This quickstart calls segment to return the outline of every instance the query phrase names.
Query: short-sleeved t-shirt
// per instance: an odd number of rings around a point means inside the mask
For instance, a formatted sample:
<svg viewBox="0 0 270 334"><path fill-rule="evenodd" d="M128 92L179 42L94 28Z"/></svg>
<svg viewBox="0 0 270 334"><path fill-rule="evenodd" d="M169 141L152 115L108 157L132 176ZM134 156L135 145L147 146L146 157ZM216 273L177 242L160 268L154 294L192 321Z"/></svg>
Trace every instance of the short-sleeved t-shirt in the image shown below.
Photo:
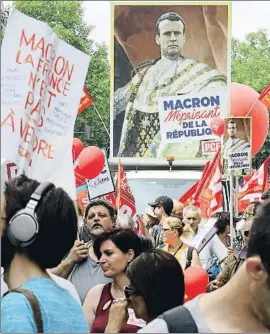
<svg viewBox="0 0 270 334"><path fill-rule="evenodd" d="M199 256L202 266L205 270L208 270L211 266L211 265L215 263L217 258L219 263L223 261L227 256L228 255L228 251L226 247L221 241L217 235L214 235L214 236L206 245L201 251L199 254ZM198 233L194 236L190 238L181 238L184 242L193 247L198 248L203 238L205 237L209 230L209 226L201 226L199 225L198 229Z"/></svg>
<svg viewBox="0 0 270 334"><path fill-rule="evenodd" d="M200 312L199 303L199 301L200 295L192 300L186 303L184 306L190 313L198 329L198 333L212 333L212 332L205 322L204 318ZM169 333L169 330L167 324L164 319L159 318L157 318L151 322L143 328L138 331L138 333Z"/></svg>
<svg viewBox="0 0 270 334"><path fill-rule="evenodd" d="M44 332L86 333L89 331L85 316L81 306L71 295L67 290L61 287L52 280L42 277L36 277L29 280L20 287L32 291L39 301L43 322ZM37 332L34 320L32 309L28 301L24 295L16 292L11 292L3 298L1 304L1 331L4 333L33 333Z"/></svg>

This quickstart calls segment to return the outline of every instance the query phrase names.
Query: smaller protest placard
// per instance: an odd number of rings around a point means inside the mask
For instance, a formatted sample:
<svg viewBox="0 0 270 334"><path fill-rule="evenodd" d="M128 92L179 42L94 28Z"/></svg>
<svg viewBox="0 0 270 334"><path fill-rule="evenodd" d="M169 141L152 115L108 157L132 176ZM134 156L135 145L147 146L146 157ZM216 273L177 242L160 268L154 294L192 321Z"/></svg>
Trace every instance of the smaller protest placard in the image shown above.
<svg viewBox="0 0 270 334"><path fill-rule="evenodd" d="M115 189L113 180L111 174L110 169L106 155L104 151L103 152L105 156L105 164L103 169L99 175L95 178L87 181L88 192L88 196L91 200L98 197L106 195L110 193L114 192Z"/></svg>
<svg viewBox="0 0 270 334"><path fill-rule="evenodd" d="M210 123L213 118L226 117L227 115L227 101L225 93L211 93L203 92L205 93L188 94L177 96L163 97L159 98L158 105L160 123L161 139L162 141L172 143L177 143L185 141L194 141L214 139L218 138L212 133Z"/></svg>
<svg viewBox="0 0 270 334"><path fill-rule="evenodd" d="M249 117L231 117L229 118L225 118L225 130L223 138L222 158L223 162L223 176L229 176L227 175L238 176L243 176L251 174L252 166L252 154L251 125L252 119Z"/></svg>

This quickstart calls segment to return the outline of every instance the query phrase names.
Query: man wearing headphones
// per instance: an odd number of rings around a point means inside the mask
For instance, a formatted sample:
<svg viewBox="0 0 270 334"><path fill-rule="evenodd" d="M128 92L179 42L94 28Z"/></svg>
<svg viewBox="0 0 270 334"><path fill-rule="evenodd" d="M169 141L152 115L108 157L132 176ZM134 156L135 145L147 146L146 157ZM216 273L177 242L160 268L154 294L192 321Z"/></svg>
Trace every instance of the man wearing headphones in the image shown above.
<svg viewBox="0 0 270 334"><path fill-rule="evenodd" d="M55 268L51 270L53 274L69 279L75 287L78 293L82 303L83 303L89 290L95 285L104 283L105 284L111 282L111 280L105 277L96 257L93 250L93 243L96 237L102 233L102 232L111 230L115 225L116 214L114 209L110 204L110 203L103 200L93 200L88 205L86 209L84 218L85 230L89 235L90 242L86 243L81 240L76 240L73 247L67 257Z"/></svg>
<svg viewBox="0 0 270 334"><path fill-rule="evenodd" d="M1 198L1 264L4 269L4 279L9 289L8 293L2 298L1 309L1 330L5 333L57 332L86 333L88 329L82 308L66 289L61 288L51 277L45 269L55 267L72 246L76 238L77 230L77 217L73 201L63 189L57 188L52 184L47 182L41 184L22 175L6 183L4 193Z"/></svg>

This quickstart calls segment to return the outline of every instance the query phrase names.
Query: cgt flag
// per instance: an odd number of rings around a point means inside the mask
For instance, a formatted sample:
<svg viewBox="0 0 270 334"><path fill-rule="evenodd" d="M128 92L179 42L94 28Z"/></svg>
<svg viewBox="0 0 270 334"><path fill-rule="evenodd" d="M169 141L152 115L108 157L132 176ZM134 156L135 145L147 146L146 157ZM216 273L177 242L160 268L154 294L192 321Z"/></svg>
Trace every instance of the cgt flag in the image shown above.
<svg viewBox="0 0 270 334"><path fill-rule="evenodd" d="M126 174L124 171L123 167L120 160L119 159L118 166L117 186L116 189L116 203L117 209L121 211L124 214L129 214L132 218L136 213L136 209L135 200L127 181Z"/></svg>
<svg viewBox="0 0 270 334"><path fill-rule="evenodd" d="M269 188L268 177L269 179L268 170L268 166L270 162L270 157L268 157L263 163L259 169L255 171L253 175L247 183L242 187L240 187L238 195L238 208L239 212L244 212L246 206L252 202L256 201L260 201L261 195Z"/></svg>
<svg viewBox="0 0 270 334"><path fill-rule="evenodd" d="M83 95L80 101L79 109L78 110L78 114L80 114L82 112L88 107L93 105L93 100L91 96L87 90L86 86L84 84L83 91Z"/></svg>
<svg viewBox="0 0 270 334"><path fill-rule="evenodd" d="M221 158L220 160L221 153L219 149L212 161L209 164L206 169L204 177L200 185L200 189L196 193L194 197L196 204L200 206L202 213L202 218L210 218L213 214L217 212L222 211L223 206L222 187L222 183L221 179L222 177Z"/></svg>
<svg viewBox="0 0 270 334"><path fill-rule="evenodd" d="M258 99L270 110L270 82L265 88L260 95Z"/></svg>

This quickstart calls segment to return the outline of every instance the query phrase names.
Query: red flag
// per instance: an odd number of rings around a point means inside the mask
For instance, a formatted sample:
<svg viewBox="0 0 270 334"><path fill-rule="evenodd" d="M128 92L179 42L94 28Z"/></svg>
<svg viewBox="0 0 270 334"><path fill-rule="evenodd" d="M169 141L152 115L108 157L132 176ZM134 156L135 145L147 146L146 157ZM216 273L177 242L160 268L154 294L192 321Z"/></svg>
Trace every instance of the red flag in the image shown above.
<svg viewBox="0 0 270 334"><path fill-rule="evenodd" d="M251 202L256 201L260 201L261 195L269 188L268 177L268 166L270 161L270 157L268 157L257 171L255 171L253 175L250 179L244 186L239 188L238 199L238 208L239 212L243 212L246 208L247 205Z"/></svg>
<svg viewBox="0 0 270 334"><path fill-rule="evenodd" d="M196 204L198 197L198 196L201 192L202 189L204 185L207 180L208 176L208 172L210 164L210 161L208 161L205 166L200 180L198 181L198 185L194 195L193 194L193 199Z"/></svg>
<svg viewBox="0 0 270 334"><path fill-rule="evenodd" d="M88 196L88 192L86 188L85 190L77 191L77 197L78 205L80 208L83 215L84 215L85 211L86 208L89 202Z"/></svg>
<svg viewBox="0 0 270 334"><path fill-rule="evenodd" d="M189 188L185 194L180 198L179 199L180 202L184 204L184 206L188 206L192 204L193 197L196 191L197 187L199 183L199 181L197 181L193 186Z"/></svg>
<svg viewBox="0 0 270 334"><path fill-rule="evenodd" d="M108 194L102 197L104 198L104 199L111 203L112 206L116 208L116 201L114 193L109 193L111 194Z"/></svg>
<svg viewBox="0 0 270 334"><path fill-rule="evenodd" d="M269 109L270 109L270 82L265 88L260 95L258 99Z"/></svg>
<svg viewBox="0 0 270 334"><path fill-rule="evenodd" d="M136 211L135 200L127 181L125 172L124 171L122 164L121 166L121 162L119 159L118 166L118 175L117 179L116 196L116 205L118 210L125 214L128 214L133 217L135 215Z"/></svg>
<svg viewBox="0 0 270 334"><path fill-rule="evenodd" d="M200 185L200 189L196 193L194 197L195 202L198 203L202 212L202 217L209 218L215 213L222 210L223 205L222 190L222 172L221 161L220 156L221 154L219 149L215 156L208 166L203 179Z"/></svg>
<svg viewBox="0 0 270 334"><path fill-rule="evenodd" d="M210 164L210 161L208 161L205 166L200 180L195 183L179 200L180 202L184 204L184 206L188 206L192 204L194 201L194 199L199 188L200 190L201 186L201 185L204 181L206 173Z"/></svg>
<svg viewBox="0 0 270 334"><path fill-rule="evenodd" d="M79 109L78 110L78 114L80 114L82 112L88 107L92 105L93 105L93 100L89 93L88 92L86 86L84 86L83 89L83 95L80 101Z"/></svg>

